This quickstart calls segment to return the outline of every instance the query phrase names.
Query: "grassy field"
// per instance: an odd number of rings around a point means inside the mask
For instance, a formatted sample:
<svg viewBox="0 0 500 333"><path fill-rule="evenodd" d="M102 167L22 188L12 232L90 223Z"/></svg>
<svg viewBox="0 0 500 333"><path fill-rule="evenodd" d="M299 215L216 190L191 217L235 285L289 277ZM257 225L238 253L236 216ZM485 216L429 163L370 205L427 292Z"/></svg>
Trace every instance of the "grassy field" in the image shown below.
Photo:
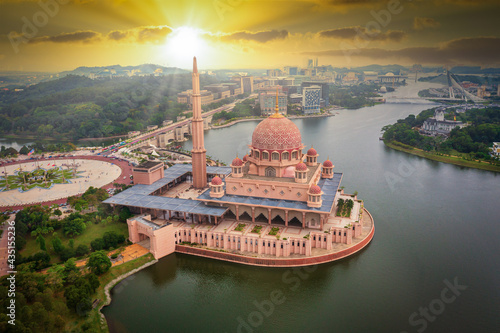
<svg viewBox="0 0 500 333"><path fill-rule="evenodd" d="M119 222L113 222L105 224L101 223L97 224L87 222L85 231L81 235L74 237L74 248L81 244L87 245L89 248L91 242L95 239L103 236L106 231L114 231L125 236L125 238L128 238L128 228L127 223ZM20 252L23 256L23 257L32 255L41 250L36 242L34 237L28 236L25 248ZM52 244L53 235L44 235L44 236L48 252L51 256L51 263L57 263L60 261L58 255L53 251ZM69 241L71 238L64 235L61 228L57 233L62 242L65 247L69 247Z"/></svg>
<svg viewBox="0 0 500 333"><path fill-rule="evenodd" d="M414 155L426 158L432 160L452 164L460 166L485 170L497 172L500 172L500 166L492 165L486 162L482 161L471 161L465 160L460 157L456 156L447 156L437 155L434 153L426 152L422 150L417 148L409 149L396 144L390 142L384 141L384 144L389 147L396 150L405 152Z"/></svg>

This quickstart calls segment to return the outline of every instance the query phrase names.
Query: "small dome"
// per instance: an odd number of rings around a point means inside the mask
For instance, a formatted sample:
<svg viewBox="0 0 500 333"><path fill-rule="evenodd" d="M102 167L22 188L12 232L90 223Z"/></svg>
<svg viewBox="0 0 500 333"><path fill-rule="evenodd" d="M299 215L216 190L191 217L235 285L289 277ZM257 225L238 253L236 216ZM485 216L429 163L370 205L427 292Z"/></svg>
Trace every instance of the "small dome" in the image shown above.
<svg viewBox="0 0 500 333"><path fill-rule="evenodd" d="M312 194L320 194L321 192L321 188L317 185L314 184L310 187L309 192Z"/></svg>
<svg viewBox="0 0 500 333"><path fill-rule="evenodd" d="M246 162L248 159L248 155L246 154L243 158L243 162Z"/></svg>
<svg viewBox="0 0 500 333"><path fill-rule="evenodd" d="M306 163L305 165L302 161L301 163L298 163L295 167L296 170L299 171L306 171L307 169Z"/></svg>
<svg viewBox="0 0 500 333"><path fill-rule="evenodd" d="M313 156L317 155L317 151L313 148L312 147L307 151L307 155L312 156Z"/></svg>
<svg viewBox="0 0 500 333"><path fill-rule="evenodd" d="M329 160L326 160L323 164L324 167L329 167L327 168L332 167L333 167L333 163Z"/></svg>
<svg viewBox="0 0 500 333"><path fill-rule="evenodd" d="M241 166L243 165L243 161L238 157L237 157L234 159L233 160L231 164L233 166Z"/></svg>
<svg viewBox="0 0 500 333"><path fill-rule="evenodd" d="M222 185L222 179L220 177L216 176L212 179L211 184L214 185Z"/></svg>

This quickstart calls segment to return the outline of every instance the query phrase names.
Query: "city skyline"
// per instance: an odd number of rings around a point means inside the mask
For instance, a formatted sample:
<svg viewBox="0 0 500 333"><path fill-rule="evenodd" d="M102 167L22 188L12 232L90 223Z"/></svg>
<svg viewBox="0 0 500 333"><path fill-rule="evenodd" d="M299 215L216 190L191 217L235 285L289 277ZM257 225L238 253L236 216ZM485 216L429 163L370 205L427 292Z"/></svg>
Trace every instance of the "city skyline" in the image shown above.
<svg viewBox="0 0 500 333"><path fill-rule="evenodd" d="M319 64L330 64L336 67L354 67L376 63L382 65L396 63L407 65L418 63L425 65L476 65L487 67L498 65L500 61L497 55L500 50L500 30L496 25L495 16L500 6L496 1L484 1L480 4L467 0L400 1L331 1L309 0L285 2L279 1L186 1L174 4L163 3L156 0L138 1L85 1L51 0L40 1L22 0L7 0L0 3L2 17L0 51L0 70L49 71L70 70L80 66L135 65L143 63L153 63L165 66L189 68L193 55L201 56L200 68L210 69L227 68L264 68L281 67L286 64L304 67L308 58L319 58Z"/></svg>

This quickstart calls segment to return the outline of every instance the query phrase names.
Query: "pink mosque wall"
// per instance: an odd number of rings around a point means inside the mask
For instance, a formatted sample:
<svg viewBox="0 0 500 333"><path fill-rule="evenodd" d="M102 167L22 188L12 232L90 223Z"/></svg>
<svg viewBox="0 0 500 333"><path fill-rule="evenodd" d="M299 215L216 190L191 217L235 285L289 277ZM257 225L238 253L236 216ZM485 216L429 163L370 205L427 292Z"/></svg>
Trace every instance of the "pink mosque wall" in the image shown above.
<svg viewBox="0 0 500 333"><path fill-rule="evenodd" d="M144 184L149 185L158 180L162 179L164 176L164 171L163 167L159 167L159 168L155 170L152 172L141 172L133 171L133 176L134 184Z"/></svg>
<svg viewBox="0 0 500 333"><path fill-rule="evenodd" d="M158 259L168 255L175 251L175 243L173 225L169 224L159 229L155 230L151 227L139 222L133 218L127 220L129 235L129 240L133 243L137 243L145 239L146 235L150 240L150 251L156 259ZM143 215L142 217L147 220L151 221L151 215Z"/></svg>
<svg viewBox="0 0 500 333"><path fill-rule="evenodd" d="M254 196L262 198L268 198L307 202L307 191L314 180L321 176L321 168L318 166L316 170L308 183L303 184L292 182L286 182L263 180L259 180L244 178L234 178L230 176L224 178L225 183L226 181L226 193L230 195L249 196ZM301 193L300 197L297 193Z"/></svg>
<svg viewBox="0 0 500 333"><path fill-rule="evenodd" d="M369 234L361 241L355 245L344 250L323 255L303 258L258 258L229 253L220 252L212 250L204 249L181 245L176 245L176 252L181 253L195 255L215 259L244 264L257 266L278 267L295 267L319 264L330 262L342 259L360 251L368 245L374 237L375 230L374 225Z"/></svg>

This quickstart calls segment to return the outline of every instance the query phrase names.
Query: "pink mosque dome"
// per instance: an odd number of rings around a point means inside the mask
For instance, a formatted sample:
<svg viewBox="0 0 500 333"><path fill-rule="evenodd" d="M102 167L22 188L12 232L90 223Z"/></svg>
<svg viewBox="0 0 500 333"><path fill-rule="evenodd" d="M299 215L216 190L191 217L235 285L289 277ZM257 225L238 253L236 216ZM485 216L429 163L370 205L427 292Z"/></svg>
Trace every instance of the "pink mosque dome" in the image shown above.
<svg viewBox="0 0 500 333"><path fill-rule="evenodd" d="M260 122L255 129L252 136L252 146L257 149L270 151L275 150L300 149L302 145L301 134L299 129L293 122L279 114L274 114Z"/></svg>
<svg viewBox="0 0 500 333"><path fill-rule="evenodd" d="M307 155L312 156L313 156L317 155L317 151L313 148L312 147L307 151Z"/></svg>
<svg viewBox="0 0 500 333"><path fill-rule="evenodd" d="M295 176L295 172L294 174L295 168L294 166L289 166L287 167L286 167L283 173L282 177L287 178L294 178Z"/></svg>
<svg viewBox="0 0 500 333"><path fill-rule="evenodd" d="M299 171L306 171L307 169L307 167L305 163L301 162L302 163L298 163L295 167L296 170Z"/></svg>
<svg viewBox="0 0 500 333"><path fill-rule="evenodd" d="M238 157L237 157L234 159L233 160L231 164L233 166L241 166L243 165L243 161Z"/></svg>
<svg viewBox="0 0 500 333"><path fill-rule="evenodd" d="M246 162L248 159L248 155L246 154L243 158L243 162Z"/></svg>
<svg viewBox="0 0 500 333"><path fill-rule="evenodd" d="M333 164L330 160L326 160L323 164L324 167L332 167L333 165Z"/></svg>
<svg viewBox="0 0 500 333"><path fill-rule="evenodd" d="M310 187L309 192L312 194L319 194L321 193L321 189L318 185L314 184Z"/></svg>
<svg viewBox="0 0 500 333"><path fill-rule="evenodd" d="M214 185L222 185L222 179L220 177L216 176L212 179L211 184Z"/></svg>

